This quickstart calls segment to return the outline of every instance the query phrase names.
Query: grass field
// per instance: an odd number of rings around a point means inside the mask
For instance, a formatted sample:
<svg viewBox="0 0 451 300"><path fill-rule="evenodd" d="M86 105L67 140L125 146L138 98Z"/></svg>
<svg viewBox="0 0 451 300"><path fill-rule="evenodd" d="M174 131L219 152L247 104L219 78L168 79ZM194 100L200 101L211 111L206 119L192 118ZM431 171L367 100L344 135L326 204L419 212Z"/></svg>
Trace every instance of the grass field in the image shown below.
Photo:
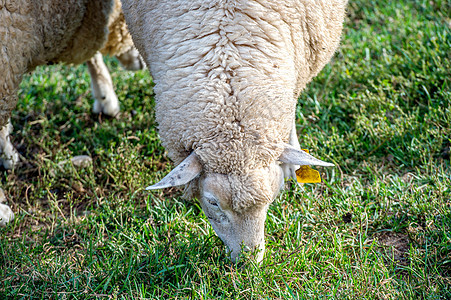
<svg viewBox="0 0 451 300"><path fill-rule="evenodd" d="M339 167L320 170L324 181L320 184L308 184L282 193L270 207L266 224L267 253L260 266L249 261L236 266L231 264L223 244L213 231L197 202L183 200L178 189L148 193L143 188L163 177L173 167L159 141L154 118L152 80L146 71L133 73L121 70L114 59L108 60L123 112L118 119L108 119L91 114L92 96L89 92L89 77L85 66L70 68L59 65L39 68L24 79L19 92L20 101L12 119L15 130L13 142L25 160L15 171L1 171L1 184L16 215L15 221L0 231L0 299L89 299L93 298L136 299L451 299L451 107L450 74L451 36L450 1L387 0L373 1L356 0L350 3L341 47L333 60L301 95L297 109L297 127L301 145L322 159L333 162ZM88 154L93 158L93 167L77 169L67 162L72 156Z"/></svg>

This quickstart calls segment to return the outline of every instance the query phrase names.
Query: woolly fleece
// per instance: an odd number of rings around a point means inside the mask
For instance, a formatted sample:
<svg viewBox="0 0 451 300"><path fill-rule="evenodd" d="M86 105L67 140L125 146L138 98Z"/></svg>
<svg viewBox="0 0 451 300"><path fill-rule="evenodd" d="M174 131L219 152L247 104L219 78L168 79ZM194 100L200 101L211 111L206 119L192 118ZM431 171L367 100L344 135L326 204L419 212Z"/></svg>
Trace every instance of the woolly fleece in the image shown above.
<svg viewBox="0 0 451 300"><path fill-rule="evenodd" d="M109 31L107 41L100 52L104 55L119 56L130 50L134 47L133 43L132 38L128 30L122 10L122 8L120 0L114 0L114 9L109 18L108 27Z"/></svg>
<svg viewBox="0 0 451 300"><path fill-rule="evenodd" d="M346 0L300 0L296 1L204 0L185 1L179 0L123 0L123 10L136 46L145 60L154 78L156 99L156 117L162 142L168 151L169 157L178 165L193 151L198 155L206 173L228 174L228 181L243 195L237 198L233 208L242 209L257 202L267 202L275 197L264 178L259 178L262 170L276 161L288 141L294 118L297 98L301 91L332 57L339 43L345 11Z"/></svg>
<svg viewBox="0 0 451 300"><path fill-rule="evenodd" d="M119 0L104 0L98 1L88 0L0 0L0 69L2 73L0 77L0 126L5 125L17 101L17 89L24 73L31 71L38 65L60 62L77 64L87 61L98 51L103 48L107 41L110 25L115 28L119 26L122 16ZM133 46L129 36L121 32L114 37L113 43L119 41L127 43L113 49L106 49L105 52L109 54L123 53Z"/></svg>

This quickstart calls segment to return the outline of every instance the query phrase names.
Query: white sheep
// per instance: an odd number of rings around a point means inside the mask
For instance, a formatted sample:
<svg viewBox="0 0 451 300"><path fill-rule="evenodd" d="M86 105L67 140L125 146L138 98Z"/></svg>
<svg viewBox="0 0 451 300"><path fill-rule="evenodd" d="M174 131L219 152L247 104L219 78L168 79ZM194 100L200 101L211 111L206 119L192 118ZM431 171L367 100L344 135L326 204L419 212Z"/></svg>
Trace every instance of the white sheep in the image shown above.
<svg viewBox="0 0 451 300"><path fill-rule="evenodd" d="M294 124L297 97L306 85L331 58L339 43L345 12L346 0L291 0L287 1L253 0L123 0L123 11L135 44L150 70L155 83L156 113L160 136L169 156L178 166L158 183L147 189L154 189L185 185L188 196L196 196L215 231L228 247L234 262L242 250L258 249L257 260L262 260L264 252L264 224L268 207L283 186L283 177L293 176L294 165L309 165L332 166L300 150Z"/></svg>
<svg viewBox="0 0 451 300"><path fill-rule="evenodd" d="M116 55L123 66L127 69L135 70L143 67L143 63L134 47L122 13L120 0L73 0L69 1L53 0L0 0L0 143L1 165L10 170L18 161L18 154L11 143L9 136L12 129L9 119L12 110L16 106L17 98L17 90L24 73L31 71L37 66L45 64L60 62L74 64L79 64L86 61L91 77L91 85L95 99L93 111L113 116L119 112L119 103L115 93L110 75L101 54ZM0 204L0 225L13 217L12 211L5 204Z"/></svg>
<svg viewBox="0 0 451 300"><path fill-rule="evenodd" d="M85 1L77 0L68 2L60 1L36 1L26 0L18 1L2 0L0 4L0 36L2 43L0 50L0 68L3 72L0 78L0 124L2 128L0 132L0 152L2 156L0 163L9 170L18 162L18 155L9 140L9 135L12 128L9 123L5 126L5 118L10 115L10 110L16 105L16 91L24 73L33 70L36 66L49 63L60 62L78 64L86 61L91 77L91 85L95 101L93 107L93 112L114 116L119 112L119 104L110 75L101 55L116 55L123 67L130 70L135 70L143 67L143 63L133 45L130 34L127 29L119 0Z"/></svg>

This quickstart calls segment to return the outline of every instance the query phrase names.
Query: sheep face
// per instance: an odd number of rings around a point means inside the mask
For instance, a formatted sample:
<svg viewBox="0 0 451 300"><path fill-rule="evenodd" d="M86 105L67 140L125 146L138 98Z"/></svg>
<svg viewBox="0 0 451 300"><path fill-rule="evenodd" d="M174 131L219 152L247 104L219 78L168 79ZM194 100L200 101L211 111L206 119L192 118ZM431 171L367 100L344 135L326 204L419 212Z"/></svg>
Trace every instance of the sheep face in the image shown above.
<svg viewBox="0 0 451 300"><path fill-rule="evenodd" d="M283 176L282 171L278 164L274 163L268 167L252 171L251 174L239 175L229 175L213 173L207 174L203 174L198 181L199 192L198 196L203 210L216 233L227 246L233 262L237 260L240 255L241 251L256 251L256 260L261 261L263 257L265 248L264 233L264 225L266 217L266 213L269 205L278 194L283 184Z"/></svg>
<svg viewBox="0 0 451 300"><path fill-rule="evenodd" d="M333 166L332 164L321 161L308 154L289 145L285 145L282 154L277 161L272 162L267 166L251 170L245 173L235 174L236 173L223 174L207 172L203 172L206 162L201 162L198 156L193 152L161 181L147 188L149 190L181 185L190 184L200 202L204 212L216 233L228 247L233 263L238 259L242 251L252 251L257 250L256 261L262 261L265 247L264 236L264 225L269 204L274 200L283 185L284 179L281 163L297 165L310 165Z"/></svg>

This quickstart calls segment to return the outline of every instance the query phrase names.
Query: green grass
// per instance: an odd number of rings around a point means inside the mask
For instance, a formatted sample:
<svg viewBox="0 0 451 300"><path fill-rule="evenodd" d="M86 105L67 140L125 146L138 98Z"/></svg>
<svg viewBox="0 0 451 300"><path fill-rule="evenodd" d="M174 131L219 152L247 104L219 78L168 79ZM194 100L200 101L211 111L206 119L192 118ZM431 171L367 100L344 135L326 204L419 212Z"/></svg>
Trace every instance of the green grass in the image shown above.
<svg viewBox="0 0 451 300"><path fill-rule="evenodd" d="M149 299L444 299L451 299L451 103L450 80L451 27L449 1L350 1L341 48L333 60L308 87L298 101L297 124L302 146L323 159L334 162L340 167L322 170L324 183L286 190L270 207L266 224L267 253L260 266L249 261L238 266L232 265L220 240L214 233L197 202L182 200L180 190L173 189L150 193L142 189L165 175L172 167L159 141L154 120L152 82L146 71L133 73L120 70L113 59L108 61L121 103L122 115L117 119L106 119L91 114L92 99L86 67L69 68L64 66L43 67L25 78L19 91L20 101L12 119L15 129L13 142L25 160L21 168L2 172L2 186L16 215L16 220L6 228L0 228L0 299L88 299L92 298ZM63 162L81 153L93 156L93 166L81 170Z"/></svg>

